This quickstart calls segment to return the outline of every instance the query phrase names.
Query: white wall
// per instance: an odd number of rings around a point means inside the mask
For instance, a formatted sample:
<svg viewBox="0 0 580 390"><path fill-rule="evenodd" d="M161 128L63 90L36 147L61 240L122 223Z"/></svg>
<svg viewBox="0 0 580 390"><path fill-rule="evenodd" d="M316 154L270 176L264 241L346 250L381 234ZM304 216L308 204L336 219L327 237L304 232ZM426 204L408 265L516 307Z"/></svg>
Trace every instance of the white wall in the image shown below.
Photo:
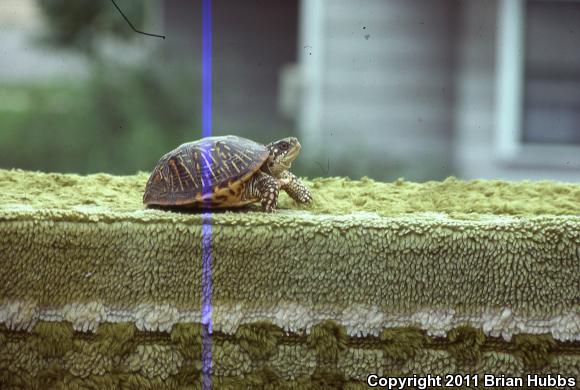
<svg viewBox="0 0 580 390"><path fill-rule="evenodd" d="M495 121L495 64L496 60L495 43L497 5L495 0L465 0L459 17L456 80L456 92L455 123L456 133L454 153L456 166L461 176L470 178L481 177L491 177L496 173L492 165L494 157L493 148Z"/></svg>
<svg viewBox="0 0 580 390"><path fill-rule="evenodd" d="M454 6L451 1L385 0L302 0L300 57L303 75L303 96L300 117L300 130L308 148L326 168L327 158L331 160L331 175L348 174L354 176L366 174L383 179L392 179L401 175L414 180L443 177L450 171L450 144L453 94L452 81L452 63ZM342 170L332 170L332 161L340 162L352 159ZM312 145L319 146L315 152Z"/></svg>

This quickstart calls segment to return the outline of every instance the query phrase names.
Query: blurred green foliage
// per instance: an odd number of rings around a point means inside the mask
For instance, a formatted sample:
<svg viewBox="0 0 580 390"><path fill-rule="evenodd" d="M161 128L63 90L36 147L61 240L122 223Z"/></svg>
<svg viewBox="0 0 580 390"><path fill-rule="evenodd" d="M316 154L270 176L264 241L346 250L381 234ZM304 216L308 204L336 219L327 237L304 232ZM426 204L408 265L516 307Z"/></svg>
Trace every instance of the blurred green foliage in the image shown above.
<svg viewBox="0 0 580 390"><path fill-rule="evenodd" d="M125 44L132 44L130 38L142 39L141 35L134 33L109 1L77 0L40 0L39 4L46 17L50 30L42 41L79 53L89 60L89 77L69 81L53 80L38 84L2 86L0 94L0 167L36 170L85 173L103 172L126 174L151 170L161 155L183 143L200 137L199 124L199 89L198 70L188 61L180 59L172 61L164 57L163 63L156 58L162 48L149 46L143 50L144 58L138 61L125 61L105 56L98 48L98 41L103 36L128 39ZM135 26L140 26L144 15L143 3L135 0L118 2Z"/></svg>
<svg viewBox="0 0 580 390"><path fill-rule="evenodd" d="M44 37L44 41L55 45L70 48L89 54L95 54L95 44L105 33L123 39L129 39L135 34L110 1L106 0L39 0L38 4L49 27L49 33ZM123 12L132 21L133 25L142 25L145 18L145 8L142 1L121 1Z"/></svg>
<svg viewBox="0 0 580 390"><path fill-rule="evenodd" d="M140 170L150 170L160 156L186 140L198 138L201 133L192 131L198 122L196 112L197 103L192 92L197 85L192 72L185 72L177 80L154 67L133 68L100 65L89 82L79 85L63 84L39 86L10 87L5 91L10 98L20 102L13 110L0 110L0 143L2 151L0 155L0 166L6 168L17 167L25 169L86 173L102 171L121 174L130 174Z"/></svg>

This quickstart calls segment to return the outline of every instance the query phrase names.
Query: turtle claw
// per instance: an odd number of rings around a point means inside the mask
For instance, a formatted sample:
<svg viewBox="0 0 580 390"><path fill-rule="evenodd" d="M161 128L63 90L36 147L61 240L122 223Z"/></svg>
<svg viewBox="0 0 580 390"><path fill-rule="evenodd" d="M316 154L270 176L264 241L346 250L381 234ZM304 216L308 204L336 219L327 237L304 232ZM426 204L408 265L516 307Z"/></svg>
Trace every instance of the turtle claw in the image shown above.
<svg viewBox="0 0 580 390"><path fill-rule="evenodd" d="M304 203L306 204L312 202L313 198L311 192L305 187L298 191L298 197L297 201L300 203Z"/></svg>
<svg viewBox="0 0 580 390"><path fill-rule="evenodd" d="M265 205L264 203L262 208L264 212L271 213L276 213L276 204L270 203L272 202L267 202Z"/></svg>
<svg viewBox="0 0 580 390"><path fill-rule="evenodd" d="M267 200L262 201L262 208L263 212L272 213L276 212L276 203L274 202L270 199L265 199Z"/></svg>

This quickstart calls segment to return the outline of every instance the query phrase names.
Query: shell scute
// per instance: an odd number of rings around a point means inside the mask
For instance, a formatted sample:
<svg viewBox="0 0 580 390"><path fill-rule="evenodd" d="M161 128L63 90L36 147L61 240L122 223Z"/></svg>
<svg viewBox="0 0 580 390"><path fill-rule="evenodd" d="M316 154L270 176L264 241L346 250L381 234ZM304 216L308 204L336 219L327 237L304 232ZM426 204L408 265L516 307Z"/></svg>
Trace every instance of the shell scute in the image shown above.
<svg viewBox="0 0 580 390"><path fill-rule="evenodd" d="M248 202L242 202L241 197L244 184L252 175L258 171L268 157L268 149L263 145L247 139L235 136L225 136L221 137L210 137L181 145L172 151L161 157L147 182L143 202L148 205L194 205L207 201L211 207L226 207L242 205Z"/></svg>

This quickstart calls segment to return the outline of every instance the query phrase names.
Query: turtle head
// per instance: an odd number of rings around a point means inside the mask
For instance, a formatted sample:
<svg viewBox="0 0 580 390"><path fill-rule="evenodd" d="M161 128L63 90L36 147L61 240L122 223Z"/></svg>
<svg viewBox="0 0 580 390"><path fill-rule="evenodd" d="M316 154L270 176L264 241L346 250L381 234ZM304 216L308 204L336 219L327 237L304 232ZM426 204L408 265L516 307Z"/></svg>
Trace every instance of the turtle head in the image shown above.
<svg viewBox="0 0 580 390"><path fill-rule="evenodd" d="M271 143L267 145L269 152L269 156L266 164L268 169L273 175L277 175L287 170L291 167L291 164L295 159L299 153L301 146L297 139L293 137L288 137Z"/></svg>

